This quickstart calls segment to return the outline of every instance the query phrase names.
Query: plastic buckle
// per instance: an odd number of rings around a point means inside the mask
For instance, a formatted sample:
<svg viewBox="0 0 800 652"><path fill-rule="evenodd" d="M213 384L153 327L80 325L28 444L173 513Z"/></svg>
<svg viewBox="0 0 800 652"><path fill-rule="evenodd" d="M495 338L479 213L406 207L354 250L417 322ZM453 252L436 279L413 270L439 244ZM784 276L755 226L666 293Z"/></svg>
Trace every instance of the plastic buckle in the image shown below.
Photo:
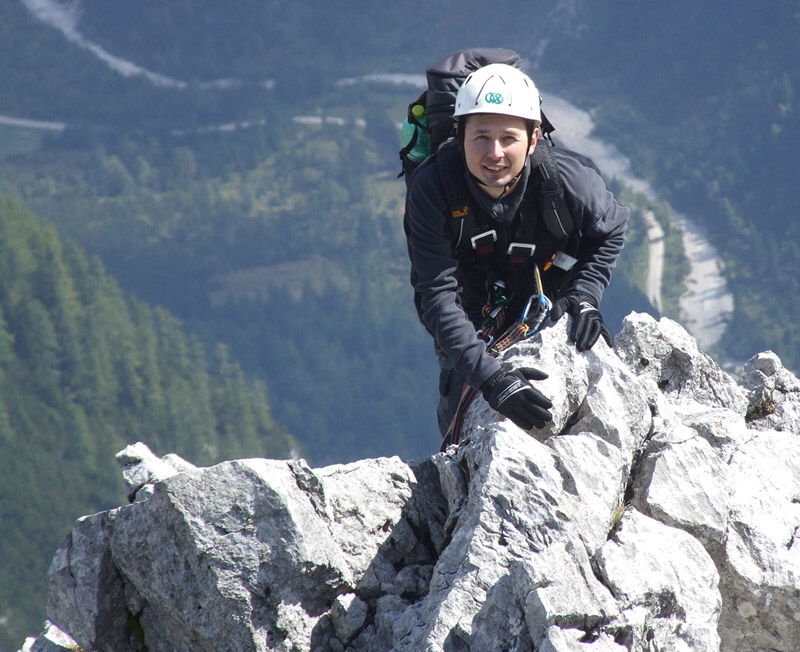
<svg viewBox="0 0 800 652"><path fill-rule="evenodd" d="M536 247L535 245L526 243L512 242L509 246L507 252L511 265L519 266L523 264L528 260L533 257Z"/></svg>
<svg viewBox="0 0 800 652"><path fill-rule="evenodd" d="M521 255L518 250L527 250L527 257L533 257L536 247L536 245L532 244L517 242L512 242L509 246L507 252L508 255Z"/></svg>
<svg viewBox="0 0 800 652"><path fill-rule="evenodd" d="M481 247L493 246L497 239L497 232L493 229L471 237L471 242L473 249L477 250ZM491 243L481 245L479 241L486 239L487 237L491 237Z"/></svg>

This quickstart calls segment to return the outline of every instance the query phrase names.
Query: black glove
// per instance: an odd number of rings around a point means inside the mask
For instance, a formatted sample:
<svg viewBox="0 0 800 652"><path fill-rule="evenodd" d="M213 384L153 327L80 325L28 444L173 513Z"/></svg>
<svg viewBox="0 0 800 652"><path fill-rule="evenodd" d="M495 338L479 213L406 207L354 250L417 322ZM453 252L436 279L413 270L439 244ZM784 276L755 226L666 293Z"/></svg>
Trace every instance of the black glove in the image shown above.
<svg viewBox="0 0 800 652"><path fill-rule="evenodd" d="M502 370L496 373L481 385L480 391L491 407L510 419L518 426L525 430L530 430L534 426L540 428L553 419L549 410L552 406L551 401L532 385L528 380L543 380L547 378L547 374L534 368L523 368L515 370Z"/></svg>
<svg viewBox="0 0 800 652"><path fill-rule="evenodd" d="M551 309L549 317L551 325L557 322L565 312L573 317L572 325L568 332L570 339L575 342L578 351L586 351L592 348L599 338L601 334L609 346L613 346L613 336L604 322L601 314L597 307L584 295L574 294L562 297L556 301Z"/></svg>

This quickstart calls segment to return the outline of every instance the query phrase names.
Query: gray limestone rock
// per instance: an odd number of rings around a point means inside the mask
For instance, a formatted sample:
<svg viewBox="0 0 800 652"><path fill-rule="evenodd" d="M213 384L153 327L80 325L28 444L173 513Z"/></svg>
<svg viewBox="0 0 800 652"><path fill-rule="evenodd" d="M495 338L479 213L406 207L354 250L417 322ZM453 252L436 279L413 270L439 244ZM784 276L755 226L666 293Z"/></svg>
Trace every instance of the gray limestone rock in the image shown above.
<svg viewBox="0 0 800 652"><path fill-rule="evenodd" d="M797 651L800 643L800 444L798 426L800 383L768 352L748 362L741 385L716 365L677 323L634 313L627 318L612 350L601 340L591 351L579 354L566 338L566 319L505 352L502 364L540 367L550 376L538 386L553 399L553 423L528 434L495 414L479 397L467 413L462 443L417 462L384 457L312 470L304 461L236 460L201 469L175 457L158 458L139 443L118 455L134 501L116 509L79 520L51 563L48 618L87 652L313 651L318 652L506 652Z"/></svg>

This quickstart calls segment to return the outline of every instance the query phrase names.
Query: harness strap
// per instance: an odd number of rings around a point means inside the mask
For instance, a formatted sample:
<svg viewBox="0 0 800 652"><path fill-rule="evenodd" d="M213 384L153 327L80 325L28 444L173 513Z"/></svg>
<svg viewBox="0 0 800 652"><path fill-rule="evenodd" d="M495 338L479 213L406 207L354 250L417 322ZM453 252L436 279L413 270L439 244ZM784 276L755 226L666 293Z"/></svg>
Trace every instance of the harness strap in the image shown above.
<svg viewBox="0 0 800 652"><path fill-rule="evenodd" d="M461 247L465 237L471 239L476 227L476 218L471 196L462 173L463 167L459 150L454 146L445 146L436 151L436 165L439 177L448 207L449 216L458 224L457 228L451 228L454 244L457 250Z"/></svg>
<svg viewBox="0 0 800 652"><path fill-rule="evenodd" d="M563 185L557 163L553 154L553 148L548 139L541 139L532 155L533 163L532 173L538 176L538 184L539 210L543 220L550 233L558 239L567 238L575 232L575 224L566 204Z"/></svg>

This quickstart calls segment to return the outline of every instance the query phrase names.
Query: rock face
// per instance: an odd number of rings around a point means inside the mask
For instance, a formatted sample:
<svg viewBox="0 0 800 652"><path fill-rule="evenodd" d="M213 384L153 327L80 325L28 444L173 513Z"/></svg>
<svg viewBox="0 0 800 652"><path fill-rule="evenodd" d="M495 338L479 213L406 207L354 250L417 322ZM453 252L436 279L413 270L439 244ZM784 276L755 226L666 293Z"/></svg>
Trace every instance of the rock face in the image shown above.
<svg viewBox="0 0 800 652"><path fill-rule="evenodd" d="M84 651L143 652L294 651L373 652L459 652L786 651L800 650L800 439L800 382L769 352L750 360L740 384L722 371L675 322L632 313L611 350L602 342L583 355L567 343L564 321L506 352L508 363L540 367L550 374L540 388L554 400L554 420L546 430L524 433L477 400L468 415L461 446L416 462L385 457L312 470L302 461L240 460L198 469L175 457L159 459L139 444L120 454L133 503L79 520L51 564L48 628L67 632ZM71 649L50 634L26 646L38 651Z"/></svg>

